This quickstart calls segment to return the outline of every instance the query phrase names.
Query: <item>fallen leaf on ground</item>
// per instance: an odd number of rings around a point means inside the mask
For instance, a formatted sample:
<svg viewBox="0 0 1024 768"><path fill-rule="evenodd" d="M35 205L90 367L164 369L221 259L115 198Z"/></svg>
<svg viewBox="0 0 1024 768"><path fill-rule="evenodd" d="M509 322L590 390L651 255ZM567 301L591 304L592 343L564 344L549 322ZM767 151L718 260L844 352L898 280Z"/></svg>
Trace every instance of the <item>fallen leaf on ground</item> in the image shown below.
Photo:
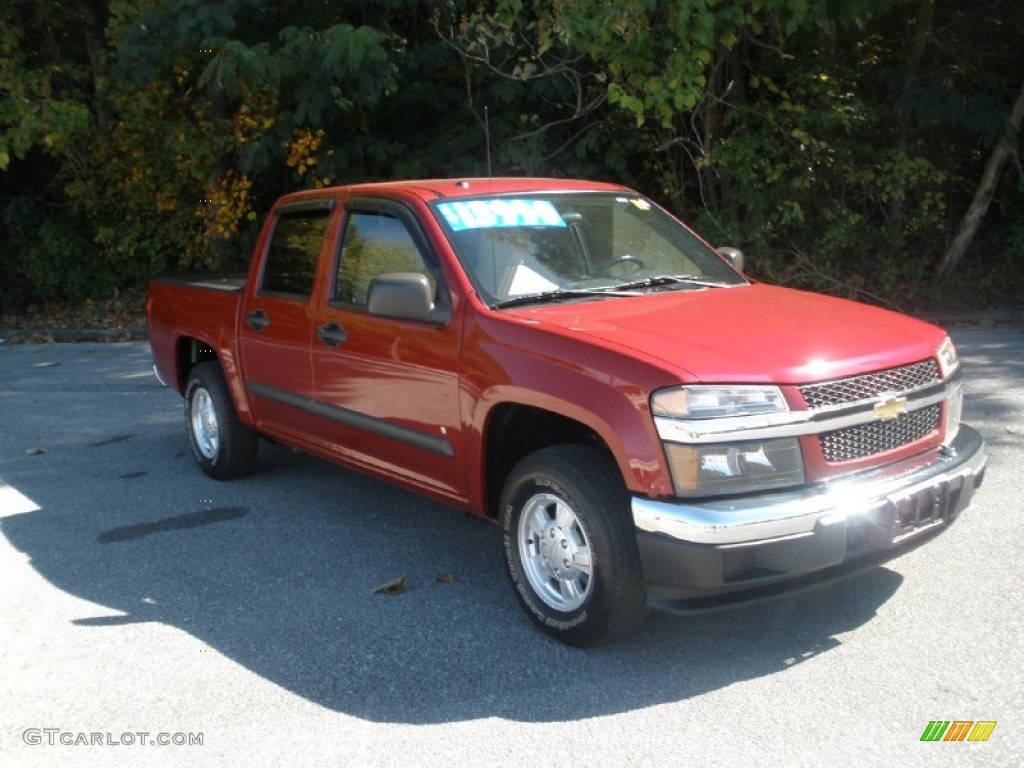
<svg viewBox="0 0 1024 768"><path fill-rule="evenodd" d="M44 454L48 451L44 448L40 447L33 447L26 450L24 454L32 456Z"/></svg>
<svg viewBox="0 0 1024 768"><path fill-rule="evenodd" d="M436 577L435 581L440 583L451 584L457 582L458 580L456 576L449 574L447 575L441 575Z"/></svg>
<svg viewBox="0 0 1024 768"><path fill-rule="evenodd" d="M382 584L372 590L373 594L399 594L408 590L408 585L404 577L398 577Z"/></svg>

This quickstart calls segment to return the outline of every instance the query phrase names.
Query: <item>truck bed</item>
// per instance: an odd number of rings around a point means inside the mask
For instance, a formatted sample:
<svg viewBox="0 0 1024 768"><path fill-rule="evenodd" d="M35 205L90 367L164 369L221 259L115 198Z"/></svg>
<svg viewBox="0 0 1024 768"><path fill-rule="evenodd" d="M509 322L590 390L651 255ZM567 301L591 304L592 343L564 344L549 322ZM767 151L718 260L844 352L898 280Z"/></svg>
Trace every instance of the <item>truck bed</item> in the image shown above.
<svg viewBox="0 0 1024 768"><path fill-rule="evenodd" d="M183 337L193 339L206 345L211 349L222 350L228 357L222 364L230 364L230 352L234 347L235 324L246 280L246 276L211 276L158 278L151 281L147 305L150 341L161 379L178 391L182 391L181 369L182 355L188 354L187 350L178 349L176 340Z"/></svg>

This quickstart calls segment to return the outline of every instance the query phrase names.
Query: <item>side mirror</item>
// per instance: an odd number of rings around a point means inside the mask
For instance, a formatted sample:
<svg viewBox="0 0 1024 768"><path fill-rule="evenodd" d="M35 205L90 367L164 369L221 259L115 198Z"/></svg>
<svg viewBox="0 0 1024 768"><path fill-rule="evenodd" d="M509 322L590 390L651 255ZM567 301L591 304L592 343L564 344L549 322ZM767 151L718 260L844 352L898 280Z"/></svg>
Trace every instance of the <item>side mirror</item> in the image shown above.
<svg viewBox="0 0 1024 768"><path fill-rule="evenodd" d="M390 273L379 275L371 280L368 293L368 310L370 314L401 319L428 321L434 320L433 291L427 276L417 273Z"/></svg>
<svg viewBox="0 0 1024 768"><path fill-rule="evenodd" d="M744 272L745 258L743 251L733 247L726 247L717 248L719 253L728 261L733 268L742 273Z"/></svg>

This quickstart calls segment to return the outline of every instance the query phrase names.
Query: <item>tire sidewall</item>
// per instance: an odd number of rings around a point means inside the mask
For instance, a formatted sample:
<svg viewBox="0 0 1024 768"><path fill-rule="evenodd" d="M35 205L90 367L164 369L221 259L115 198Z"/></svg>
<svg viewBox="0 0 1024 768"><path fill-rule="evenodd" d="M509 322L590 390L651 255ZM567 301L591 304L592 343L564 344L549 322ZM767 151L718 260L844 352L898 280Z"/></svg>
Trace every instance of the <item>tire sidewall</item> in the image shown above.
<svg viewBox="0 0 1024 768"><path fill-rule="evenodd" d="M571 641L571 636L600 619L600 597L602 589L604 538L591 519L584 501L577 496L568 484L546 472L535 472L511 479L502 501L502 517L503 538L508 574L518 599L532 619L549 633ZM519 522L526 502L541 492L557 496L573 509L590 546L592 569L589 593L583 605L570 612L557 611L542 600L530 583L524 571L518 543Z"/></svg>
<svg viewBox="0 0 1024 768"><path fill-rule="evenodd" d="M223 434L225 415L222 410L222 405L215 390L205 381L204 371L197 371L195 375L189 379L185 393L186 407L186 429L194 458L204 471L215 470L224 453L224 445ZM205 390L215 409L219 427L222 433L216 454L213 459L206 457L199 448L192 421L192 411L194 398L199 390Z"/></svg>

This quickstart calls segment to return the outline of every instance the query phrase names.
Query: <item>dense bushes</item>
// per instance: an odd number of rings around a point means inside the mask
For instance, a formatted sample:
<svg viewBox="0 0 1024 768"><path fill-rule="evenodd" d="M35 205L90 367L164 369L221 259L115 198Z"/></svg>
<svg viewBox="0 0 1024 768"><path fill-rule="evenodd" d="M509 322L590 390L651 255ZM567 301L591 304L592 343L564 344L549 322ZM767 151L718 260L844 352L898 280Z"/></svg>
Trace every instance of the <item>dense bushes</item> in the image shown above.
<svg viewBox="0 0 1024 768"><path fill-rule="evenodd" d="M1014 0L980 0L967 7L954 0L824 2L820 0L739 0L729 3L635 0L549 0L332 2L232 0L209 4L185 0L74 0L50 4L12 0L0 14L0 313L40 301L107 297L161 271L217 269L244 258L260 216L275 196L292 189L381 178L484 175L490 161L495 173L569 175L616 180L638 187L694 223L710 240L744 247L756 273L768 279L908 307L954 300L962 304L1021 303L1024 250L1024 191L1019 161L1003 174L976 242L954 277L956 289L934 284L934 272L975 192L985 164L1001 138L1018 146L1010 109L1024 79L1023 6Z"/></svg>

